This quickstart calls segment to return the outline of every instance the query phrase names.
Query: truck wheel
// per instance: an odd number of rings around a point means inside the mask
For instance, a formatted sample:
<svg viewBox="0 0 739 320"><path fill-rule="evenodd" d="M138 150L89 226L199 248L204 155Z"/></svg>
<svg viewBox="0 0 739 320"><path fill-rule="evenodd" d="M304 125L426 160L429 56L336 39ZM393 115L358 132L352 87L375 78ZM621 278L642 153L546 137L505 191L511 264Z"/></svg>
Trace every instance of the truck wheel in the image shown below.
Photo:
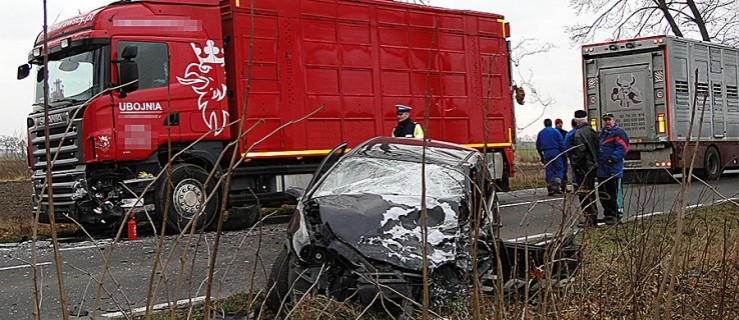
<svg viewBox="0 0 739 320"><path fill-rule="evenodd" d="M715 147L709 147L706 151L704 159L703 179L708 180L716 180L720 177L722 169L721 164L720 155L718 151Z"/></svg>
<svg viewBox="0 0 739 320"><path fill-rule="evenodd" d="M200 209L205 199L213 194L196 221L193 221L195 230L201 230L209 225L218 214L220 199L220 189L213 193L217 180L212 178L208 185L203 191L203 186L208 178L208 174L205 170L198 166L190 164L179 164L172 169L171 178L169 182L169 207L166 216L167 227L173 231L179 232L182 231ZM163 214L168 197L168 183L166 182L159 184L159 189L157 193L157 204L159 212Z"/></svg>

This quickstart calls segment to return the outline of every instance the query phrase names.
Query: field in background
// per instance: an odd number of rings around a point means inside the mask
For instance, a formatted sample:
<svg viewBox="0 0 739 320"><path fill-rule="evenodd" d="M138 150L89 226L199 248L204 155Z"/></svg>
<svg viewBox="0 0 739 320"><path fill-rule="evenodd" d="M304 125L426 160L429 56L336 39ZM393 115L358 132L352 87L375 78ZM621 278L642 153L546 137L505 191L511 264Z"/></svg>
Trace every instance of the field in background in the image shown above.
<svg viewBox="0 0 739 320"><path fill-rule="evenodd" d="M525 148L516 148L514 153L515 169L516 169L515 176L510 181L511 190L517 190L546 187L546 184L544 178L544 168L540 161L540 157L535 149Z"/></svg>
<svg viewBox="0 0 739 320"><path fill-rule="evenodd" d="M0 158L0 182L7 181L28 181L31 174L28 168L28 164L26 158L16 157L11 158Z"/></svg>
<svg viewBox="0 0 739 320"><path fill-rule="evenodd" d="M31 201L32 187L30 181L30 174L27 163L24 157L8 157L4 158L0 158L0 242L8 242L24 240L32 235L33 220L31 216ZM39 230L48 234L49 230L45 228L47 230Z"/></svg>

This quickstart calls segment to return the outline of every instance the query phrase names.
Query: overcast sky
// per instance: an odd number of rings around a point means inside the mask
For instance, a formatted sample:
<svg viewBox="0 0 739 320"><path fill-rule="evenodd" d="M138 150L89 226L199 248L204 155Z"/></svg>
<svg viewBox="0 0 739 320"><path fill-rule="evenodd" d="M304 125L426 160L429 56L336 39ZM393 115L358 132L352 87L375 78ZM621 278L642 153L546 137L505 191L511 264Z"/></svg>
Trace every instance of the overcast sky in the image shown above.
<svg viewBox="0 0 739 320"><path fill-rule="evenodd" d="M541 118L554 118L570 119L574 110L582 106L581 74L579 46L570 44L564 27L577 19L568 5L569 0L430 0L431 5L443 7L490 12L504 15L511 26L512 41L516 43L524 39L535 39L542 43L549 42L557 46L548 52L525 58L518 71L535 84L540 95L553 99L554 103L546 109L541 105L531 104L516 107L516 115L519 128L535 121L533 125L523 130L523 134L530 135L535 134L541 127ZM20 81L16 80L16 67L24 62L36 36L43 27L42 0L27 0L25 1L3 1L4 18L0 20L0 30L4 30L3 35L4 45L0 55L0 85L3 100L0 121L0 135L11 135L25 131L25 119L31 109L33 82L30 77ZM49 24L110 3L112 0L47 0Z"/></svg>

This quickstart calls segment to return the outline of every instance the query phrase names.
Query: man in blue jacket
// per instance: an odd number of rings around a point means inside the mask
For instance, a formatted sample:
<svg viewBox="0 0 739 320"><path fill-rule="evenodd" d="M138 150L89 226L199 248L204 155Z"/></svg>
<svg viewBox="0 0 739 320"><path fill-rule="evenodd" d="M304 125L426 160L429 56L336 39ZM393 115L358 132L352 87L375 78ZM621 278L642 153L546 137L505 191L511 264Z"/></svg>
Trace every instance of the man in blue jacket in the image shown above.
<svg viewBox="0 0 739 320"><path fill-rule="evenodd" d="M624 130L618 127L612 113L607 113L602 115L602 129L600 133L600 145L598 155L598 166L597 175L599 182L598 188L602 207L604 208L604 222L609 225L614 225L619 222L623 215L623 194L621 181L623 176L624 159L629 150L629 140L628 136Z"/></svg>
<svg viewBox="0 0 739 320"><path fill-rule="evenodd" d="M567 191L568 178L567 173L569 169L569 160L567 156L563 155L561 157L563 165L563 169L560 178L562 182L561 185L561 189L563 193ZM565 146L563 150L567 150L567 143L566 136L568 132L562 128L563 126L563 122L561 118L557 118L554 122L555 129L562 135Z"/></svg>
<svg viewBox="0 0 739 320"><path fill-rule="evenodd" d="M564 145L564 140L562 136L556 129L552 128L552 123L551 119L544 119L545 128L538 133L536 143L536 148L540 155L542 163L546 164L545 171L545 178L548 188L548 195L562 194L560 187L564 168L561 153L565 150Z"/></svg>

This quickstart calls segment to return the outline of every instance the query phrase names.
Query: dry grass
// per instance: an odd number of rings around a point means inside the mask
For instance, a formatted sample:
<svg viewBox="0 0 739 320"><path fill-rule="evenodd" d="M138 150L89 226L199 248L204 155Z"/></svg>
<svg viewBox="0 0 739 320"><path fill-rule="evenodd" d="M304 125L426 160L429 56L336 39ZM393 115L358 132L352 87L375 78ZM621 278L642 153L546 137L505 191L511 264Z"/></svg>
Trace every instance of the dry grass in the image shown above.
<svg viewBox="0 0 739 320"><path fill-rule="evenodd" d="M665 272L674 243L676 215L668 215L626 224L613 228L602 228L582 234L583 249L581 270L572 291L564 295L554 295L540 298L540 303L534 306L520 303L512 306L508 311L512 318L543 319L651 319L655 310L661 319L739 319L739 208L733 205L725 205L695 211L687 217L684 235L687 240L678 250L678 264L674 271L676 285L672 295L672 311L665 315L667 295L656 297L660 284L666 276Z"/></svg>
<svg viewBox="0 0 739 320"><path fill-rule="evenodd" d="M673 305L671 314L665 314L666 296L655 298L664 275L664 267L669 259L675 233L675 215L666 215L613 227L603 227L582 233L579 238L583 246L581 265L574 283L563 291L541 291L527 303L520 300L507 300L503 311L495 309L495 297L488 297L483 301L482 316L487 319L503 314L503 319L652 319L652 312L656 308L661 319L739 319L739 208L732 205L722 205L695 211L688 215L685 234L689 241L680 248L679 266L675 269L677 282L673 295ZM380 310L367 310L353 302L338 302L320 295L298 305L288 319L383 319L389 317ZM463 299L440 311L446 319L471 319L469 302ZM244 314L245 298L232 297L218 304L221 314ZM275 315L261 314L260 319L270 319ZM195 319L201 319L202 311L195 311ZM184 319L183 313L175 319Z"/></svg>
<svg viewBox="0 0 739 320"><path fill-rule="evenodd" d="M33 232L33 220L29 211L27 218L9 217L0 216L0 243L17 242L27 241L31 239ZM78 229L75 225L69 224L59 224L58 229L58 233L60 237L68 236L76 233ZM40 239L48 239L51 235L50 225L46 224L39 224L38 233Z"/></svg>
<svg viewBox="0 0 739 320"><path fill-rule="evenodd" d="M30 179L31 172L28 168L28 164L25 158L4 158L0 160L0 182L13 181L25 181Z"/></svg>
<svg viewBox="0 0 739 320"><path fill-rule="evenodd" d="M544 168L540 161L537 151L532 149L516 149L514 155L516 172L514 177L511 178L510 182L511 190L518 190L536 188L545 187L546 183L544 179Z"/></svg>
<svg viewBox="0 0 739 320"><path fill-rule="evenodd" d="M546 183L544 177L544 167L540 164L519 164L515 167L516 171L515 176L510 179L510 184L511 190L519 190L537 188L546 187Z"/></svg>
<svg viewBox="0 0 739 320"><path fill-rule="evenodd" d="M538 153L535 149L515 149L514 157L517 165L525 165L540 164L540 157Z"/></svg>

